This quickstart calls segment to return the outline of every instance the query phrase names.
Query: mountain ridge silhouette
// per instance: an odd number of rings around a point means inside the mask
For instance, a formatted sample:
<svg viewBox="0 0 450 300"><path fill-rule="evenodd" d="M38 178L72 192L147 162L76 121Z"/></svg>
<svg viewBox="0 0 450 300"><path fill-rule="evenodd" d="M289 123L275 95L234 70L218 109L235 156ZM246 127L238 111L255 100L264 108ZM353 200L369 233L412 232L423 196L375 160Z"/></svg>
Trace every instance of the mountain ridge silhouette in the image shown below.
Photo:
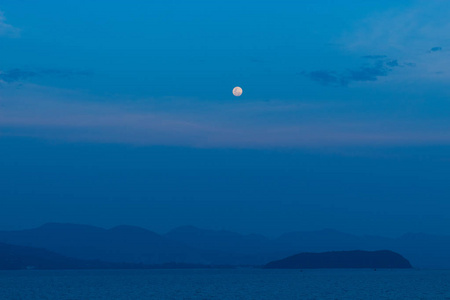
<svg viewBox="0 0 450 300"><path fill-rule="evenodd" d="M408 233L396 238L366 235L360 236L329 229L313 231L295 231L286 233L274 238L270 238L256 234L242 234L230 231L201 229L193 226L184 226L178 227L164 234L160 234L138 226L121 225L108 229L89 225L65 223L48 223L36 228L13 231L0 231L0 242L13 245L41 248L66 256L84 260L103 260L118 263L151 264L177 263L211 265L263 265L271 261L280 259L303 252L316 252L360 250L371 251L386 249L396 252L407 258L417 268L450 268L450 236L443 236L420 233Z"/></svg>

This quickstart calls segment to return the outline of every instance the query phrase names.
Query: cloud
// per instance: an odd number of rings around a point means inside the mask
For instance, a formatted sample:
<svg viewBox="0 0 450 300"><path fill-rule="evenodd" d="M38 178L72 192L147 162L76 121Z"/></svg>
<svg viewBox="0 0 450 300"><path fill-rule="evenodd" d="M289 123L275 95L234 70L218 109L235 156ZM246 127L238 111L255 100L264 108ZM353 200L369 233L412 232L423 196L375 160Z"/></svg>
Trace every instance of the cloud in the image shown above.
<svg viewBox="0 0 450 300"><path fill-rule="evenodd" d="M318 70L320 71L304 72L303 74L312 80L319 83L323 85L344 86L348 86L348 81L346 77L333 71L322 70Z"/></svg>
<svg viewBox="0 0 450 300"><path fill-rule="evenodd" d="M398 60L394 60L386 62L386 65L390 67L398 67L399 65Z"/></svg>
<svg viewBox="0 0 450 300"><path fill-rule="evenodd" d="M379 77L386 77L393 69L393 68L401 66L397 60L379 59L387 57L383 56L363 56L366 58L375 59L375 61L369 64L364 64L355 69L351 69L341 72L323 70L301 73L310 79L323 85L340 86L347 86L353 82L368 82L377 81Z"/></svg>
<svg viewBox="0 0 450 300"><path fill-rule="evenodd" d="M18 69L12 69L8 71L0 71L0 81L7 82L5 83L10 83L28 79L37 75L37 73L30 71L25 71Z"/></svg>
<svg viewBox="0 0 450 300"><path fill-rule="evenodd" d="M20 34L20 30L11 25L7 23L6 22L6 17L5 19L4 14L1 10L0 13L0 36L13 37L18 37Z"/></svg>
<svg viewBox="0 0 450 300"><path fill-rule="evenodd" d="M358 69L354 70L350 70L344 75L348 80L349 82L356 81L375 81L381 76L387 76L391 70L386 67L387 63L380 60L371 65L362 66Z"/></svg>
<svg viewBox="0 0 450 300"><path fill-rule="evenodd" d="M355 23L355 29L344 34L338 41L344 44L347 49L365 51L375 51L383 53L390 53L394 51L398 53L402 52L406 53L416 51L424 53L420 49L429 49L430 45L438 45L437 49L449 44L448 33L450 30L450 24L448 21L448 16L450 12L450 7L447 1L436 0L438 1L413 1L407 6L400 6L394 9L389 9L372 15Z"/></svg>
<svg viewBox="0 0 450 300"><path fill-rule="evenodd" d="M430 52L437 52L442 51L442 47L434 47L430 49Z"/></svg>
<svg viewBox="0 0 450 300"><path fill-rule="evenodd" d="M450 68L450 51L445 51L450 45L450 39L447 34L450 30L450 23L448 19L450 8L447 1L440 0L432 1L420 1L416 0L404 5L397 6L393 9L388 9L373 14L354 23L354 29L343 33L335 42L340 44L346 53L364 54L369 52L382 53L390 57L395 57L404 62L414 62L415 69L404 72L397 78L416 84L431 83L448 84L450 73L445 71ZM430 55L430 53L439 53L439 55Z"/></svg>
<svg viewBox="0 0 450 300"><path fill-rule="evenodd" d="M342 103L324 102L310 104L274 101L249 102L204 102L191 99L164 99L150 98L135 102L105 101L97 102L91 101L89 96L75 92L24 84L21 89L7 88L0 96L0 131L2 135L25 136L75 142L113 143L202 147L240 147L247 148L286 147L302 148L309 147L384 145L427 144L450 144L450 124L445 121L431 121L416 119L403 119L396 113L394 118L389 118L385 111L377 117L361 118L355 112L355 108ZM367 115L367 106L361 108Z"/></svg>
<svg viewBox="0 0 450 300"><path fill-rule="evenodd" d="M77 75L88 75L91 73L84 71L63 70L55 69L28 70L26 70L16 68L6 71L0 71L0 82L11 83L25 81L31 78L36 77L45 76L60 77L64 78Z"/></svg>

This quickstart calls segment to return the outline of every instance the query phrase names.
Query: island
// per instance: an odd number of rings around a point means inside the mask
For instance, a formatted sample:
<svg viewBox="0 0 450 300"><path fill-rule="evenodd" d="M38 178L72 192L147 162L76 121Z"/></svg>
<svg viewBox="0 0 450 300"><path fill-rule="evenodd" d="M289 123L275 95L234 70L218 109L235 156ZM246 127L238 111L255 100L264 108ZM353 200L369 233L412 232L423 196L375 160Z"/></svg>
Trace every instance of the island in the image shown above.
<svg viewBox="0 0 450 300"><path fill-rule="evenodd" d="M262 267L268 269L322 269L326 268L333 269L347 268L352 269L360 268L381 269L385 268L394 269L403 269L412 268L412 267L408 260L399 254L389 250L371 251L364 251L356 250L354 251L340 251L317 253L301 253L279 260L270 262Z"/></svg>

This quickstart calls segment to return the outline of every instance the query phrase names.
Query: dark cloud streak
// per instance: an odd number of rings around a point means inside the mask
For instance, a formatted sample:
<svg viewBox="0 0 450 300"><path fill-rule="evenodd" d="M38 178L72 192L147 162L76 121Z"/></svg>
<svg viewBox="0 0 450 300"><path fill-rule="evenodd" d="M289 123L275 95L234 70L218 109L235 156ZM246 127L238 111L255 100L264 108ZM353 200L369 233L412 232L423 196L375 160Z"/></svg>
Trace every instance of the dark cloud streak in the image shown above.
<svg viewBox="0 0 450 300"><path fill-rule="evenodd" d="M394 68L403 66L396 60L387 60L385 55L372 55L370 56L362 56L365 58L376 60L371 63L364 64L358 68L354 69L349 69L343 72L339 72L326 70L313 71L309 72L302 72L301 74L318 83L327 86L347 86L353 82L368 82L377 81L379 77L386 77Z"/></svg>
<svg viewBox="0 0 450 300"><path fill-rule="evenodd" d="M15 82L28 79L29 78L36 76L37 74L36 72L20 70L21 69L12 69L6 72L0 72L0 80L9 83Z"/></svg>
<svg viewBox="0 0 450 300"><path fill-rule="evenodd" d="M437 52L442 51L442 47L434 47L430 49L430 52Z"/></svg>
<svg viewBox="0 0 450 300"><path fill-rule="evenodd" d="M399 65L398 60L391 60L393 61L386 62L386 65L390 67L398 67Z"/></svg>
<svg viewBox="0 0 450 300"><path fill-rule="evenodd" d="M84 71L63 70L55 69L44 69L32 71L17 68L6 71L0 71L0 81L7 82L5 83L10 83L22 81L35 77L49 76L54 77L65 78L73 76L82 76L89 75L92 73Z"/></svg>
<svg viewBox="0 0 450 300"><path fill-rule="evenodd" d="M312 80L317 82L323 85L346 86L347 86L348 82L348 80L344 77L332 71L322 70L318 71L314 71L307 73L302 73L308 77Z"/></svg>

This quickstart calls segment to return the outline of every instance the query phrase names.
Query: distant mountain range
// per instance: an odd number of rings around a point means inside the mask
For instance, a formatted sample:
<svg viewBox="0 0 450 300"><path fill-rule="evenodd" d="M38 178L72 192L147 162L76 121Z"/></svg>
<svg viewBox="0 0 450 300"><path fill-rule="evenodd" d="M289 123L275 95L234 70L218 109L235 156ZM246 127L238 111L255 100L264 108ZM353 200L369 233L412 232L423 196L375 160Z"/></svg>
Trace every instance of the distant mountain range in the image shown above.
<svg viewBox="0 0 450 300"><path fill-rule="evenodd" d="M65 224L50 223L34 229L20 231L0 232L0 242L9 244L26 246L46 249L65 256L86 260L99 260L111 262L128 263L156 264L170 262L178 262L201 263L202 259L197 251L181 243L166 238L143 228L128 226L119 226L108 230L97 227L85 225Z"/></svg>
<svg viewBox="0 0 450 300"><path fill-rule="evenodd" d="M228 231L205 230L190 226L179 227L163 235L138 227L128 226L120 226L108 229L85 225L50 223L34 229L15 231L0 231L0 243L45 249L61 256L90 261L100 260L115 263L141 264L150 265L171 263L180 264L225 265L243 266L254 265L264 265L271 261L278 260L302 252L317 252L363 250L370 251L388 249L397 252L409 260L414 267L423 268L450 268L450 236L442 236L423 234L407 234L397 238L390 238L375 236L358 236L331 230L286 233L277 238L271 239L261 235L244 235Z"/></svg>
<svg viewBox="0 0 450 300"><path fill-rule="evenodd" d="M171 269L175 268L179 269L188 268L207 268L211 267L218 268L223 268L228 266L216 266L195 264L169 263L153 265L126 263L115 263L96 260L82 260L63 256L44 249L0 243L0 270L21 270L28 269L49 270L72 269L159 269Z"/></svg>
<svg viewBox="0 0 450 300"><path fill-rule="evenodd" d="M21 246L11 245L0 243L0 270L34 269L80 269L85 267L88 268L97 268L102 264L84 262L74 259L65 257L51 252L47 250Z"/></svg>
<svg viewBox="0 0 450 300"><path fill-rule="evenodd" d="M44 249L0 243L0 270L11 270L34 269L42 269L46 270L57 269L128 269L151 268L152 266L122 263L115 263L93 260L92 261L76 259L63 256Z"/></svg>
<svg viewBox="0 0 450 300"><path fill-rule="evenodd" d="M267 269L309 269L332 268L350 268L354 269L359 268L367 268L376 269L380 268L399 269L403 269L412 268L411 263L399 254L388 250L374 251L364 251L358 250L356 251L338 251L319 253L301 253L276 261L270 262L263 267Z"/></svg>

